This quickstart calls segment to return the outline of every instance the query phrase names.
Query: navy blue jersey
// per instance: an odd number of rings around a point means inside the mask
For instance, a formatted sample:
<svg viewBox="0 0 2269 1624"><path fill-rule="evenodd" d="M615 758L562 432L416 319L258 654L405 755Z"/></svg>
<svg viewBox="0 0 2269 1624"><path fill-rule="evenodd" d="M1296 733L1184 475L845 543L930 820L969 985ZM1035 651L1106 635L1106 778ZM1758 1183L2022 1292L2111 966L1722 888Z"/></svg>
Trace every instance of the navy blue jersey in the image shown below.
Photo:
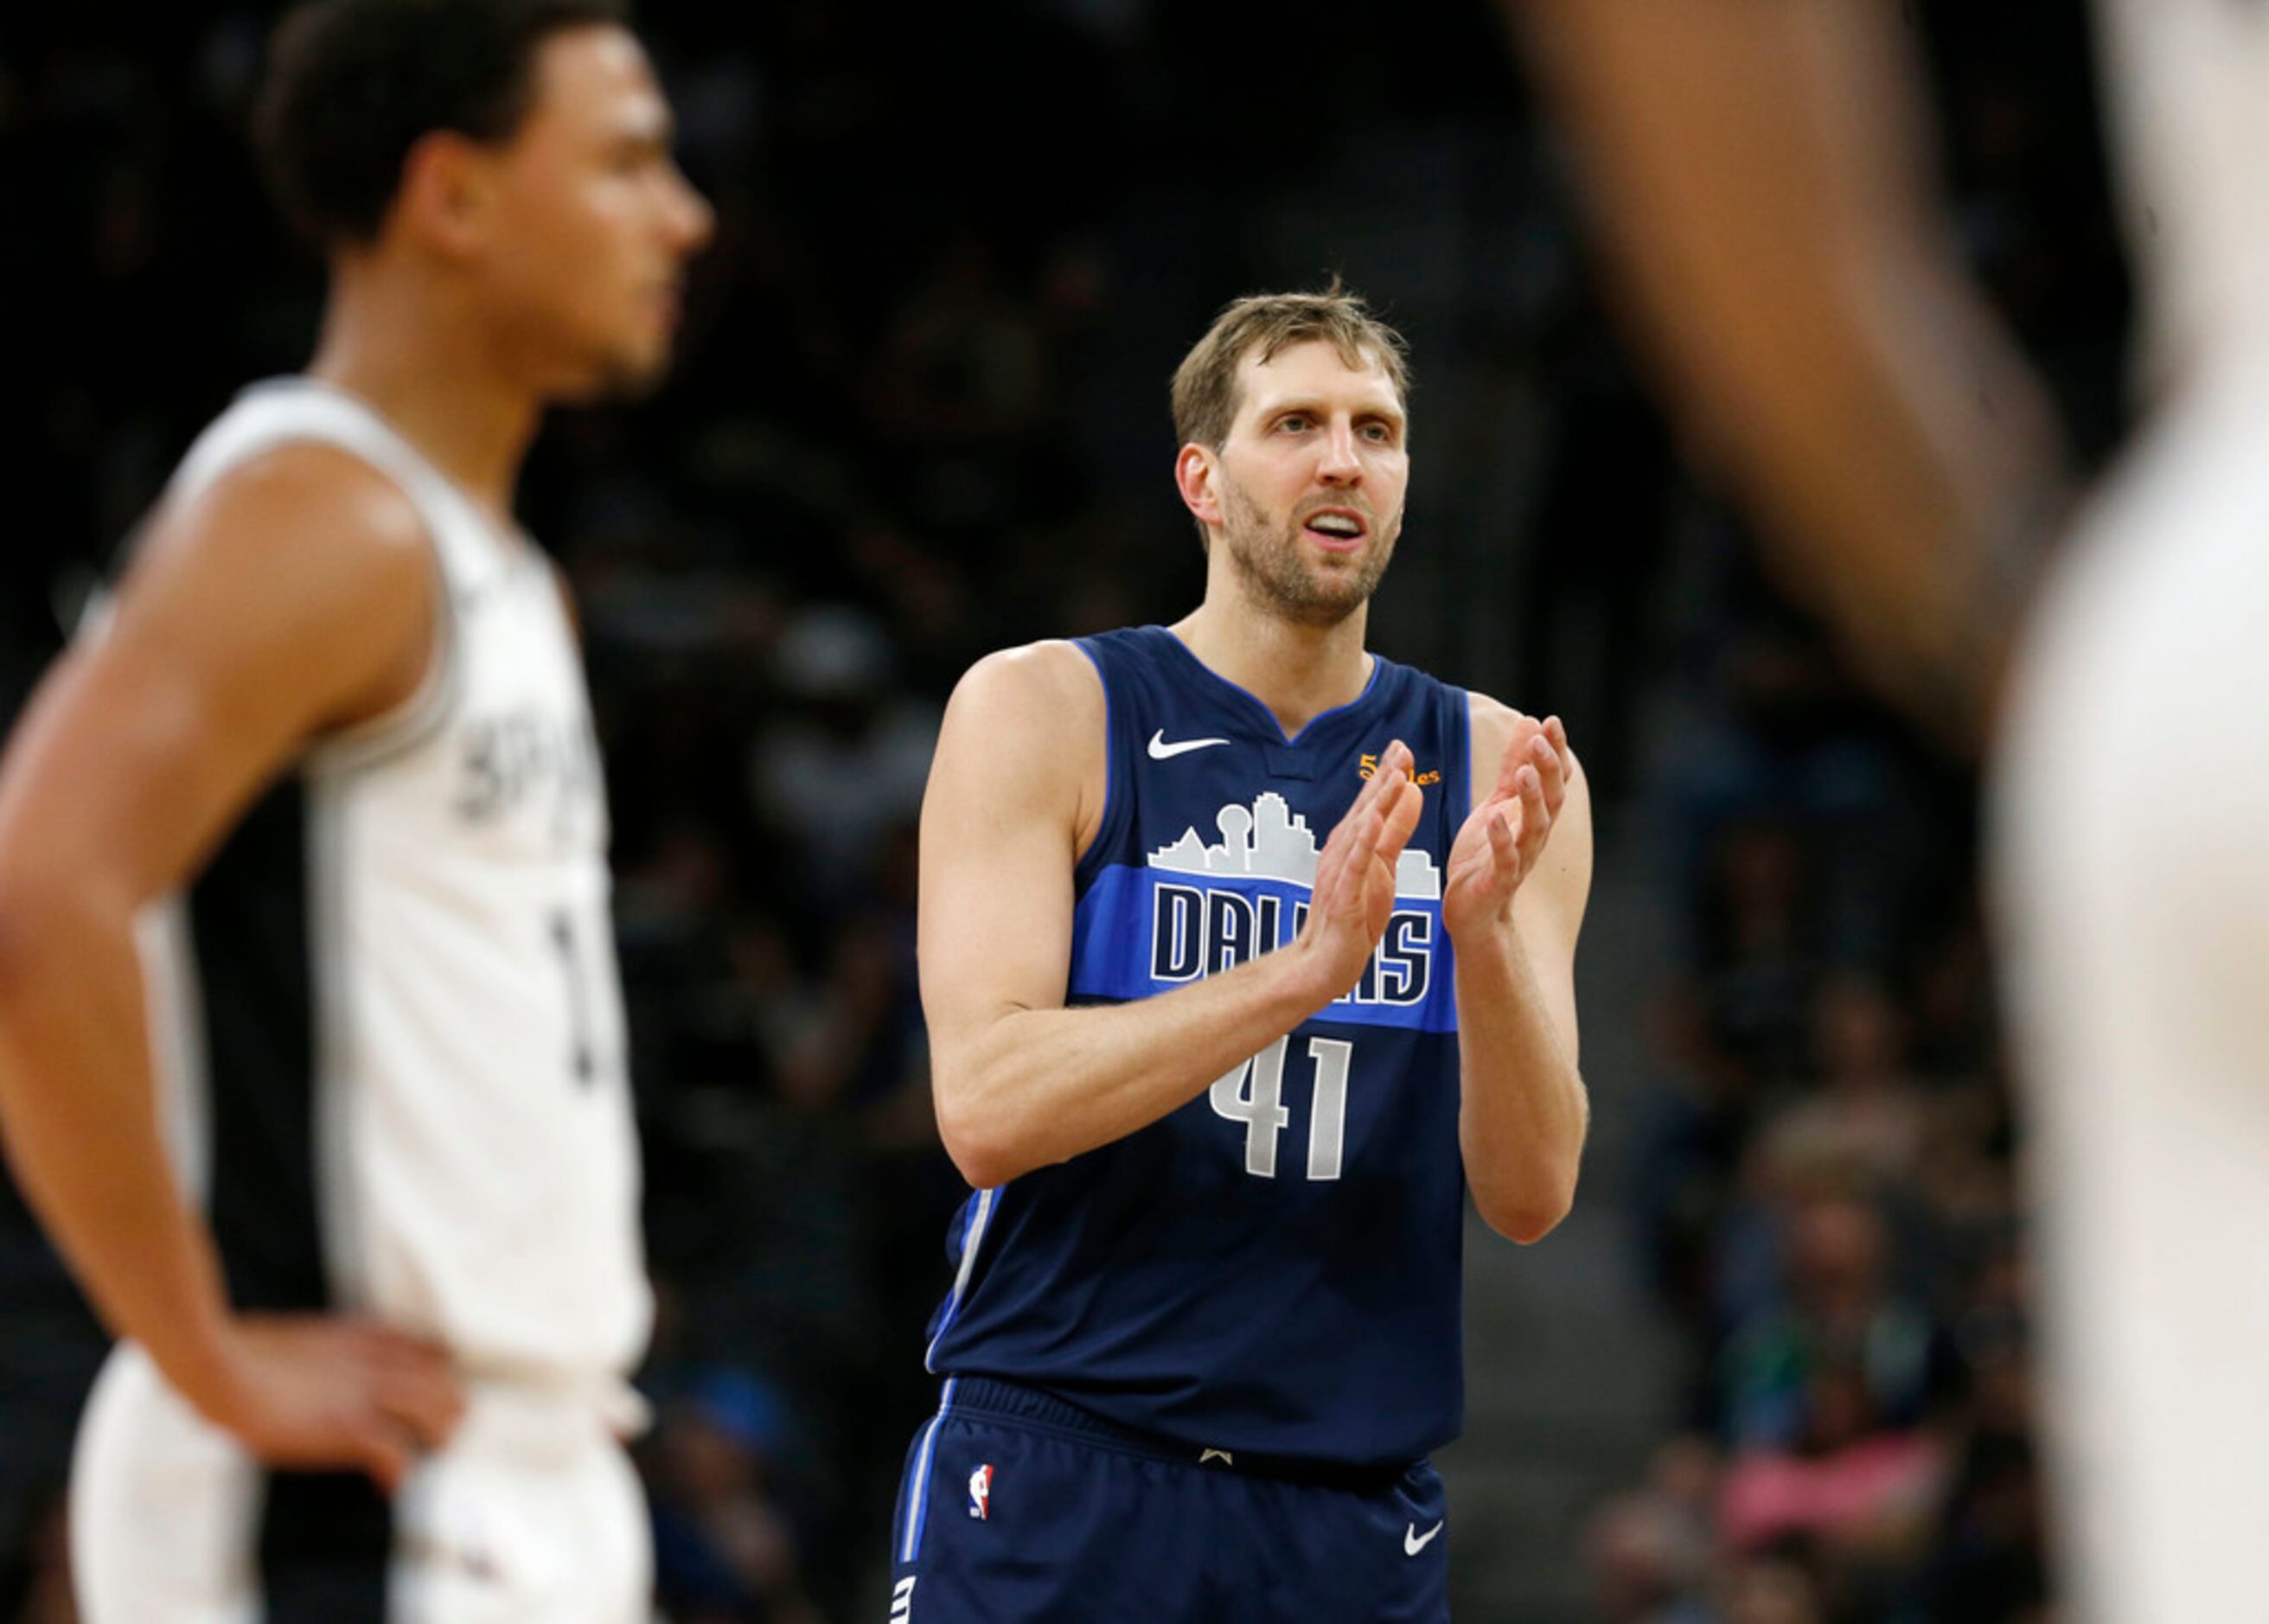
<svg viewBox="0 0 2269 1624"><path fill-rule="evenodd" d="M1293 941L1304 921L1319 852L1392 740L1410 746L1425 810L1401 861L1393 919L1356 988L1171 1114L1118 1141L974 1195L955 1222L956 1285L933 1322L929 1368L942 1374L1002 1377L1046 1390L1122 1425L1201 1447L1345 1463L1410 1462L1456 1435L1463 1417L1460 1259L1464 1198L1453 965L1439 904L1447 851L1469 807L1467 694L1381 658L1360 698L1318 717L1290 741L1264 704L1205 666L1168 630L1145 626L1081 640L1107 692L1108 780L1101 829L1079 862L1068 1003L1090 1006L1151 997Z"/></svg>

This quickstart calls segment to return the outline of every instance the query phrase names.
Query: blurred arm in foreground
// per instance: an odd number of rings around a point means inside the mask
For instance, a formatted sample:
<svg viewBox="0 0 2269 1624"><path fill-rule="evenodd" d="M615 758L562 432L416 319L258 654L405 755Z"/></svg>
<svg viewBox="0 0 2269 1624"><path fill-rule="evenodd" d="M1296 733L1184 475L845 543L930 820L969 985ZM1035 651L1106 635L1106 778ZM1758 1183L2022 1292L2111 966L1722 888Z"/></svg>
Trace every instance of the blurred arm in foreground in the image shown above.
<svg viewBox="0 0 2269 1624"><path fill-rule="evenodd" d="M1928 181L1928 126L1913 49L1888 0L1504 0L1575 151L1582 191L1631 328L1667 387L1690 454L1723 468L1748 502L1784 585L1830 621L1859 673L1947 745L1974 753L1986 733L2014 625L2067 498L2066 454L2053 406L1962 262Z"/></svg>

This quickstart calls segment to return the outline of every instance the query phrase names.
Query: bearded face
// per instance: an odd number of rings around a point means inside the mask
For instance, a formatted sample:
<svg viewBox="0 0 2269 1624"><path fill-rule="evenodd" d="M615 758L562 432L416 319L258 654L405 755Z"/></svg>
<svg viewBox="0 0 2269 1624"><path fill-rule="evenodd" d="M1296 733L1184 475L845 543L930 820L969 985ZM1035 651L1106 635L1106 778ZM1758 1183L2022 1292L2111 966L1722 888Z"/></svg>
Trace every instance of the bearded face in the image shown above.
<svg viewBox="0 0 2269 1624"><path fill-rule="evenodd" d="M1253 607L1295 624L1318 627L1334 625L1367 603L1387 568L1401 527L1400 492L1393 512L1377 513L1368 492L1341 489L1312 493L1287 508L1273 511L1224 467L1221 478L1223 520L1222 543L1231 552L1244 594Z"/></svg>
<svg viewBox="0 0 2269 1624"><path fill-rule="evenodd" d="M1211 540L1213 580L1263 615L1306 627L1334 627L1363 609L1386 569L1401 527L1408 482L1407 420L1399 379L1371 356L1343 351L1320 338L1295 343L1264 358L1256 348L1238 364L1235 414L1218 445L1186 444L1176 470L1185 499Z"/></svg>

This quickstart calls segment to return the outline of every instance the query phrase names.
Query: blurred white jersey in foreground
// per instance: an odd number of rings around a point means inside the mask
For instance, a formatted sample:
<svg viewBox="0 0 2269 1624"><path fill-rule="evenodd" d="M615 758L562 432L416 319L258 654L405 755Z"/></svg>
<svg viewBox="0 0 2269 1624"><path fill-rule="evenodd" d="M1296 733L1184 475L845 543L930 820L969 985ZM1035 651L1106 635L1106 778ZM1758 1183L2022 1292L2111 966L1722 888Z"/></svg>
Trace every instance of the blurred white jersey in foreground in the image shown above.
<svg viewBox="0 0 2269 1624"><path fill-rule="evenodd" d="M2269 5L2252 0L2104 0L2099 41L2144 314L2153 411L2133 448L2085 513L2029 632L1999 757L1992 858L2041 1230L2047 1421L2059 1557L2077 1618L2092 1624L2269 1618Z"/></svg>

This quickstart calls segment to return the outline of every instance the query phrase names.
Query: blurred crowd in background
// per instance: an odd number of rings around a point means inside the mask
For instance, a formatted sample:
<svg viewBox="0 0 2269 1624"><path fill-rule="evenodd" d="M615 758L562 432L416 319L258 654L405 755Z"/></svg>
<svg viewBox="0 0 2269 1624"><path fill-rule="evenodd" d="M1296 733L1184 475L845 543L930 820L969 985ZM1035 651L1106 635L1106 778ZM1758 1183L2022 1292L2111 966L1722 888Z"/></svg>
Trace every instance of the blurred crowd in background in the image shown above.
<svg viewBox="0 0 2269 1624"><path fill-rule="evenodd" d="M1412 519L1372 623L1382 651L1568 722L1599 802L1601 874L1628 875L1675 930L1675 975L1647 988L1653 1074L1620 1081L1622 1164L1590 1167L1583 1201L1615 1208L1685 1373L1675 1421L1571 1551L1592 1616L1626 1624L2047 1618L2021 1167L1975 887L1973 781L1851 688L1816 630L1773 595L1736 517L1688 469L1620 345L1582 245L1566 154L1534 112L1482 0L1375 10L1329 0L1292 15L1182 0L1023 0L866 13L815 0L723 10L650 0L642 15L676 102L685 167L720 206L674 380L651 403L557 417L530 466L521 512L575 580L610 776L619 910L661 1319L643 1384L660 1418L639 1453L653 1494L662 1606L676 1624L850 1618L879 1554L905 1438L935 1399L920 1357L961 1185L933 1128L913 957L915 817L942 703L961 668L992 646L1179 616L1201 591L1201 559L1171 491L1166 377L1226 298L1345 273L1414 343ZM0 683L11 707L189 439L241 383L304 362L321 300L320 269L275 225L238 131L274 5L175 6L126 39L18 7L0 22L0 277L19 320L8 371ZM2125 286L2104 191L2081 6L1910 4L1934 64L1955 218L1974 262L2098 457L2121 426ZM68 1619L55 1503L72 1415L102 1340L13 1198L0 1191L0 1620Z"/></svg>
<svg viewBox="0 0 2269 1624"><path fill-rule="evenodd" d="M1745 624L1727 650L1722 699L1649 788L1650 831L1678 921L1678 973L1654 998L1650 1040L1662 1070L1637 1119L1622 1192L1639 1271L1677 1327L1685 1360L1681 1424L1649 1462L1643 1482L1596 1514L1588 1546L1603 1617L1621 1624L1825 1624L1825 1620L2044 1620L2048 1615L2018 1146L1993 1020L1962 783L1910 751L1841 690L1819 645L1767 610Z"/></svg>

